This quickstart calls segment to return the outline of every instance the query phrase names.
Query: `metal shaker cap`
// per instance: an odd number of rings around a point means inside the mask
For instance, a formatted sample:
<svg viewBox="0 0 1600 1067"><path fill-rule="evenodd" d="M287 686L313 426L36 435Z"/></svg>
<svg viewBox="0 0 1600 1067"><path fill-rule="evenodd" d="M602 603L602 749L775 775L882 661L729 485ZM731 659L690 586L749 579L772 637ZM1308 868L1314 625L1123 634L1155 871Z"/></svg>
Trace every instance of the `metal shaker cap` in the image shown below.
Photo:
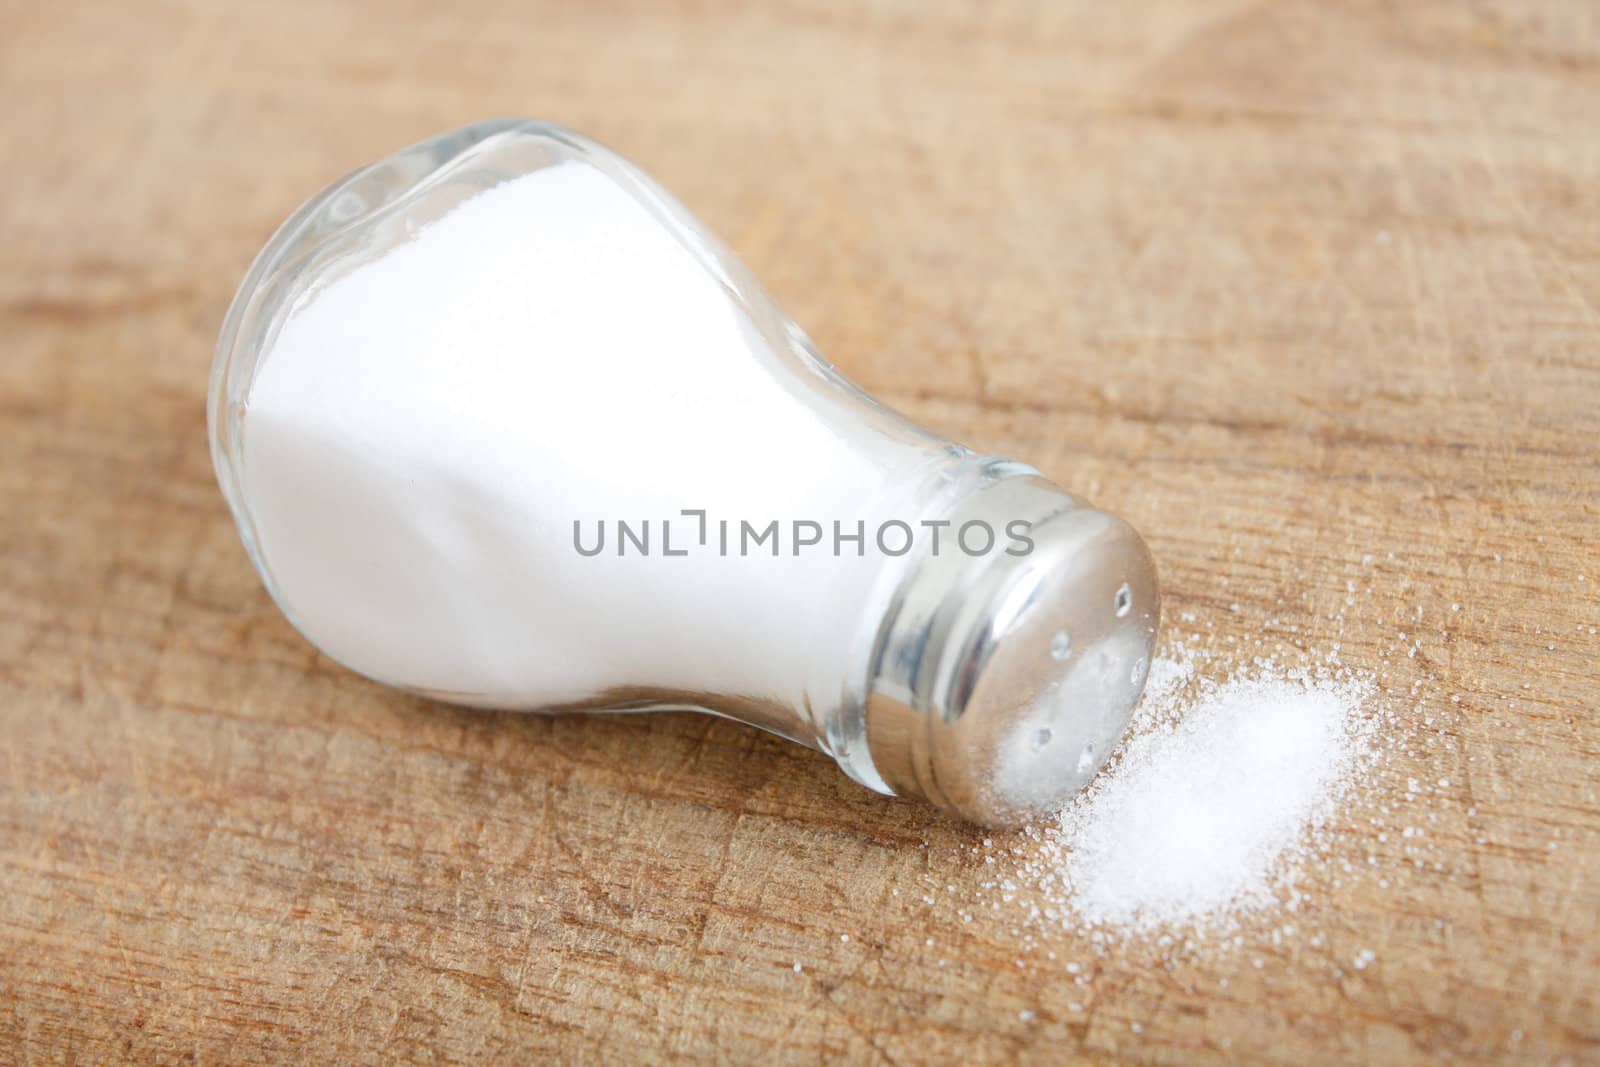
<svg viewBox="0 0 1600 1067"><path fill-rule="evenodd" d="M953 526L981 518L999 530L1018 519L1028 520L1031 551L971 557L958 552L924 558L901 588L878 634L865 710L868 748L879 776L897 794L921 797L968 820L996 827L1020 826L1059 811L1094 775L1122 738L1143 688L1153 655L1159 619L1159 593L1154 561L1138 533L1124 521L1075 499L1039 476L1004 478L970 495L956 507Z"/></svg>

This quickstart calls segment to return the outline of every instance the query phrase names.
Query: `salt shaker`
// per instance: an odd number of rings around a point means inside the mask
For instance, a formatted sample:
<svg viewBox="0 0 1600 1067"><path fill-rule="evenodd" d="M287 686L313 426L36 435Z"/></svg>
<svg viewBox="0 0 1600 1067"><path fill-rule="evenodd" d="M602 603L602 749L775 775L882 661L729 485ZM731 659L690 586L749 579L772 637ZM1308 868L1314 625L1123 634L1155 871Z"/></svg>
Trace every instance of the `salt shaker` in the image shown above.
<svg viewBox="0 0 1600 1067"><path fill-rule="evenodd" d="M572 131L528 120L492 120L436 137L358 171L318 194L283 224L250 267L221 329L207 411L215 469L251 559L285 616L326 655L380 682L457 703L545 711L695 709L740 719L828 753L856 781L882 793L920 797L975 823L1010 827L1053 812L1090 779L1123 734L1148 670L1160 612L1150 552L1132 527L1062 491L1026 464L973 452L916 426L865 395L830 366L731 254L656 183L620 157Z"/></svg>

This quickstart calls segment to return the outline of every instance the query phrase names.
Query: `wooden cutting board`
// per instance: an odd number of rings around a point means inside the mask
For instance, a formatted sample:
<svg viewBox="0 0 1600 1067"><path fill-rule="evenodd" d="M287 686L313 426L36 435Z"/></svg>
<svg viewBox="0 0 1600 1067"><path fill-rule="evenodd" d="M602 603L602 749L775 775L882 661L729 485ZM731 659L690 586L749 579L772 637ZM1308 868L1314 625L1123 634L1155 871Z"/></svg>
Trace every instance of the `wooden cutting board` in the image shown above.
<svg viewBox="0 0 1600 1067"><path fill-rule="evenodd" d="M1600 1060L1600 71L1600 15L1591 3L775 4L10 3L0 10L0 1013L0 1061L849 1061L862 1063ZM1312 901L1278 943L1253 926L1235 950L1167 961L1151 945L1107 947L991 909L977 831L856 787L821 756L736 724L688 715L557 719L456 710L377 688L315 654L269 603L241 549L210 471L202 414L211 345L235 284L272 227L310 193L354 167L437 131L496 114L533 114L586 130L649 168L729 241L847 374L920 421L977 448L1026 459L1146 532L1163 572L1170 640L1189 635L1223 672L1269 641L1383 676L1383 700L1414 739L1332 827L1334 860L1305 872ZM1377 829L1374 811L1402 811L1407 778L1451 783L1428 797L1424 844Z"/></svg>

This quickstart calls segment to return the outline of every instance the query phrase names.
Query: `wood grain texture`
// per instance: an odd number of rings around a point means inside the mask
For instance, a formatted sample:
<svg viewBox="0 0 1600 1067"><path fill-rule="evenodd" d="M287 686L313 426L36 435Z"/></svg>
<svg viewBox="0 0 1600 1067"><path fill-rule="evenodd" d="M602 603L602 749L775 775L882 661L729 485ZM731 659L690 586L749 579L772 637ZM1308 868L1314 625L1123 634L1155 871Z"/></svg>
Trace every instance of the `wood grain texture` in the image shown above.
<svg viewBox="0 0 1600 1067"><path fill-rule="evenodd" d="M1495 1060L1600 1062L1600 480L1600 9L1590 3L852 4L199 3L67 3L0 5L0 885L0 1062L711 1061L1288 1063ZM1384 883L1316 869L1295 938L1163 968L1148 949L1094 953L1066 932L1030 949L1010 916L983 910L975 831L853 786L823 757L734 724L683 715L556 719L452 710L369 685L315 654L269 604L241 550L208 466L202 407L211 344L236 281L270 229L304 197L347 170L434 132L497 113L544 116L585 130L648 167L733 245L845 372L921 421L974 446L1027 459L1147 532L1163 572L1169 612L1224 658L1273 625L1311 655L1340 643L1346 664L1384 673L1387 698L1421 737L1365 801L1401 805L1404 777L1450 780L1423 869L1354 812L1335 828L1341 855L1371 857ZM1093 981L1073 983L1044 949L1086 965Z"/></svg>

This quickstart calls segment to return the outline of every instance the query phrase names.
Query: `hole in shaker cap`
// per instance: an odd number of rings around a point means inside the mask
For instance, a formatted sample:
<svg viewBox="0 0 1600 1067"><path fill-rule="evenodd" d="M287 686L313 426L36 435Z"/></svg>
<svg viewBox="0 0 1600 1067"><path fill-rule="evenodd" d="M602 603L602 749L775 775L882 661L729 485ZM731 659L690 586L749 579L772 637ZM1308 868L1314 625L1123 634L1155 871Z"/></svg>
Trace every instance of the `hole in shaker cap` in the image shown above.
<svg viewBox="0 0 1600 1067"><path fill-rule="evenodd" d="M1050 743L1053 737L1053 731L1048 727L1041 727L1035 731L1030 741L1030 746L1034 751L1038 751Z"/></svg>
<svg viewBox="0 0 1600 1067"><path fill-rule="evenodd" d="M1050 653L1053 658L1059 661L1067 658L1070 654L1072 644L1070 635L1067 631L1063 630L1056 633L1050 643Z"/></svg>
<svg viewBox="0 0 1600 1067"><path fill-rule="evenodd" d="M1114 609L1116 617L1121 618L1126 616L1131 609L1132 601L1132 596L1128 585L1125 583L1120 586L1115 595L1114 602Z"/></svg>
<svg viewBox="0 0 1600 1067"><path fill-rule="evenodd" d="M1087 774L1095 765L1096 746L1094 741L1087 742L1081 751L1075 768L1078 774Z"/></svg>

